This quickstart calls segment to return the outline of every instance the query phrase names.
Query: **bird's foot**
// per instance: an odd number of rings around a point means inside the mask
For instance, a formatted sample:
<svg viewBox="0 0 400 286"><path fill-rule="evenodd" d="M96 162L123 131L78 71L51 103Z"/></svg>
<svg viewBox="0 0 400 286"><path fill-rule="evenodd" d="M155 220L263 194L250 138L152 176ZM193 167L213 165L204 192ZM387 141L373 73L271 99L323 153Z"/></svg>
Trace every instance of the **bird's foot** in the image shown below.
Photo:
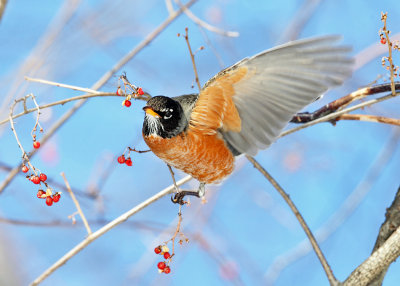
<svg viewBox="0 0 400 286"><path fill-rule="evenodd" d="M188 203L187 202L183 200L185 196L195 196L203 199L204 201L205 189L205 185L204 183L200 183L199 189L196 191L181 190L176 193L171 199L172 202L175 203L182 205L186 203Z"/></svg>

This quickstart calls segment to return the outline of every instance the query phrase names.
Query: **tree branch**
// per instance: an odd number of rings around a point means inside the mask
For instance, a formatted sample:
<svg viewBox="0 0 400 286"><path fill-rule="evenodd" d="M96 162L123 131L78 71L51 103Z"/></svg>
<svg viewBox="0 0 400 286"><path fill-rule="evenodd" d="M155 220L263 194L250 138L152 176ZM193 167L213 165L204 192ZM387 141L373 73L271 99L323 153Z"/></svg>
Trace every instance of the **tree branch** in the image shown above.
<svg viewBox="0 0 400 286"><path fill-rule="evenodd" d="M382 245L378 249L373 252L371 256L366 259L359 267L357 267L345 281L343 286L354 286L352 285L363 286L367 285L376 277L387 269L391 263L395 261L400 255L400 230L399 226Z"/></svg>
<svg viewBox="0 0 400 286"><path fill-rule="evenodd" d="M93 234L92 233L92 231L82 210L79 203L74 194L66 177L64 172L60 172L62 173L60 174L63 178L68 191L76 207L78 212L89 235Z"/></svg>
<svg viewBox="0 0 400 286"><path fill-rule="evenodd" d="M373 252L380 248L395 231L397 229L400 227L400 187L399 187L396 194L391 206L387 209L385 217L386 218L380 229L375 245L373 249ZM368 286L378 286L382 284L383 280L388 269L388 267L385 267L382 272L378 274L376 278L369 283Z"/></svg>

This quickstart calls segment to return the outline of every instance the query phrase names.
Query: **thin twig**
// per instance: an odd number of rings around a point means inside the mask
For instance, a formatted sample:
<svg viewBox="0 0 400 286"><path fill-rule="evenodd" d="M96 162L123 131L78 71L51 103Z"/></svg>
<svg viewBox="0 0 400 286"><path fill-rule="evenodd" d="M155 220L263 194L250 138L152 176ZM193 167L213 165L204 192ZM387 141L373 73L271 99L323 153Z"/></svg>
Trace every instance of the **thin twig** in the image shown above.
<svg viewBox="0 0 400 286"><path fill-rule="evenodd" d="M98 93L94 94L93 93L89 94L86 94L78 96L68 98L57 101L39 106L40 109L44 109L59 105L63 105L69 102L71 102L83 99L87 99L95 97L100 97L115 96L120 97L120 96L114 93ZM15 119L24 115L30 113L37 111L37 108L30 108L32 109L27 109L20 113L12 116L12 119ZM0 121L0 125L1 125L9 121L9 119L2 119L4 120Z"/></svg>
<svg viewBox="0 0 400 286"><path fill-rule="evenodd" d="M23 98L19 100L15 100L12 106L10 107L9 120L11 127L11 129L14 135L18 145L22 153L22 158L23 162L27 162L27 163L32 171L33 171L36 176L37 174L35 167L31 164L31 163L28 155L24 149L20 141L14 125L13 118L13 111L17 103L23 100L26 100L26 97ZM18 166L18 171L20 167L21 166Z"/></svg>
<svg viewBox="0 0 400 286"><path fill-rule="evenodd" d="M393 94L389 94L381 97L364 102L347 108L327 115L320 118L291 129L285 131L281 133L278 137L279 138L283 137L300 130L319 123L333 120L339 116L350 112L359 109L393 98ZM400 94L400 93L397 93L396 96Z"/></svg>
<svg viewBox="0 0 400 286"><path fill-rule="evenodd" d="M394 67L392 55L392 43L390 40L389 33L390 33L389 29L388 31L386 26L387 22L387 13L382 13L381 20L382 20L384 24L383 31L385 35L388 48L388 56L390 75L391 83L391 87L392 95L396 97L396 93L394 81Z"/></svg>
<svg viewBox="0 0 400 286"><path fill-rule="evenodd" d="M395 125L400 126L400 119L389 118L381 116L368 115L356 114L343 114L336 118L336 121L343 120L352 120L363 121L381 123Z"/></svg>
<svg viewBox="0 0 400 286"><path fill-rule="evenodd" d="M237 37L239 36L239 32L235 31L225 31L217 27L213 26L206 22L200 19L195 15L188 9L184 7L184 6L179 0L175 0L175 2L194 23L212 32L219 34L223 36L232 37Z"/></svg>
<svg viewBox="0 0 400 286"><path fill-rule="evenodd" d="M360 100L367 96L369 96L385 92L391 91L391 84L385 83L361 88L329 103L325 105L313 112L301 112L294 115L290 122L295 123L306 123L315 120L332 113L338 110L340 110L346 107L356 100ZM396 82L395 85L396 90L400 91L400 82Z"/></svg>
<svg viewBox="0 0 400 286"><path fill-rule="evenodd" d="M64 172L61 172L60 174L63 178L68 191L77 209L87 231L89 236L93 233L92 232L91 229L83 212L78 201L73 193L69 183L68 180L67 180Z"/></svg>
<svg viewBox="0 0 400 286"><path fill-rule="evenodd" d="M96 90L91 89L87 88L82 88L82 87L65 84L55 82L47 80L29 77L28 76L24 76L25 80L35 82L51 85L59 87L66 88L74 90L80 91L91 94L96 94L103 93Z"/></svg>
<svg viewBox="0 0 400 286"><path fill-rule="evenodd" d="M252 157L246 154L246 157L253 165L257 170L261 172L264 176L273 186L279 193L283 198L290 208L295 215L301 226L305 232L317 256L320 261L330 283L330 285L338 285L339 283L335 277L327 261L316 240L313 234L299 211L289 196L282 188L274 178Z"/></svg>
<svg viewBox="0 0 400 286"><path fill-rule="evenodd" d="M175 191L178 192L179 192L179 188L177 187L176 178L175 180L175 175L172 168L168 163L167 165L169 170L173 181L173 185L175 186Z"/></svg>
<svg viewBox="0 0 400 286"><path fill-rule="evenodd" d="M304 27L309 21L316 12L318 7L322 1L320 0L305 0L301 5L296 11L295 15L292 16L290 22L286 26L285 30L280 33L278 43L284 43L290 41L296 40L304 28Z"/></svg>
<svg viewBox="0 0 400 286"><path fill-rule="evenodd" d="M200 83L198 74L197 69L195 62L195 58L193 53L191 47L189 40L188 33L188 29L186 26L185 31L185 33L184 38L187 44L191 59L193 67L193 68L195 75L195 80L198 86L199 92L201 91L201 85Z"/></svg>
<svg viewBox="0 0 400 286"><path fill-rule="evenodd" d="M166 7L169 14L171 15L174 11L173 4L172 6L172 1L170 0L165 0Z"/></svg>
<svg viewBox="0 0 400 286"><path fill-rule="evenodd" d="M166 244L170 241L172 242L172 256L170 257L174 256L175 252L175 240L178 234L181 234L182 236L181 229L181 224L183 219L181 209L182 211L182 205L179 205L178 218L178 222L174 233L170 240L169 240L166 242L163 243Z"/></svg>
<svg viewBox="0 0 400 286"><path fill-rule="evenodd" d="M124 222L129 218L144 208L158 200L168 194L172 193L174 190L174 186L170 184L170 186L144 201L128 211L121 215L117 218L101 228L87 237L68 252L56 262L46 270L38 277L32 282L31 286L37 285L40 283L60 267L95 240L118 225ZM191 176L187 176L177 182L178 187L179 186L191 180L192 178Z"/></svg>
<svg viewBox="0 0 400 286"><path fill-rule="evenodd" d="M135 148L127 147L129 151L135 152L140 154L149 152L152 150L148 149L150 150L136 150Z"/></svg>

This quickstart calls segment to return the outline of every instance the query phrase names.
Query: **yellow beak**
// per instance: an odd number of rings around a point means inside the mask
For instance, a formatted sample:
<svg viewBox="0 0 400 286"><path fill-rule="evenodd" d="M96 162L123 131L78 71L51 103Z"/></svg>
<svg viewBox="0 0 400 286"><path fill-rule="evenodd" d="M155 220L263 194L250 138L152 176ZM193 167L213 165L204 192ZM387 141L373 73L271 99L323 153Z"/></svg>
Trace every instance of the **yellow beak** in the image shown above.
<svg viewBox="0 0 400 286"><path fill-rule="evenodd" d="M154 117L158 118L161 116L155 112L152 107L148 106L144 106L146 107L143 107L143 110L148 114Z"/></svg>

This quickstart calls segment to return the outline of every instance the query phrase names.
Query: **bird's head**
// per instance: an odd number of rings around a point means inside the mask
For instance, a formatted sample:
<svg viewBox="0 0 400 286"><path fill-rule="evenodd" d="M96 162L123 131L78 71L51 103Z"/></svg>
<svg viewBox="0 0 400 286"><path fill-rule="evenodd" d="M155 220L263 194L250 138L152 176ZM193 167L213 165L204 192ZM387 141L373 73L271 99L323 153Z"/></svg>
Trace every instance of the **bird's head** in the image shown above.
<svg viewBox="0 0 400 286"><path fill-rule="evenodd" d="M156 96L151 98L143 109L145 112L145 116L143 126L143 134L146 136L152 135L157 135L163 138L170 138L175 136L179 134L187 128L188 122L180 103L173 99L165 96Z"/></svg>

